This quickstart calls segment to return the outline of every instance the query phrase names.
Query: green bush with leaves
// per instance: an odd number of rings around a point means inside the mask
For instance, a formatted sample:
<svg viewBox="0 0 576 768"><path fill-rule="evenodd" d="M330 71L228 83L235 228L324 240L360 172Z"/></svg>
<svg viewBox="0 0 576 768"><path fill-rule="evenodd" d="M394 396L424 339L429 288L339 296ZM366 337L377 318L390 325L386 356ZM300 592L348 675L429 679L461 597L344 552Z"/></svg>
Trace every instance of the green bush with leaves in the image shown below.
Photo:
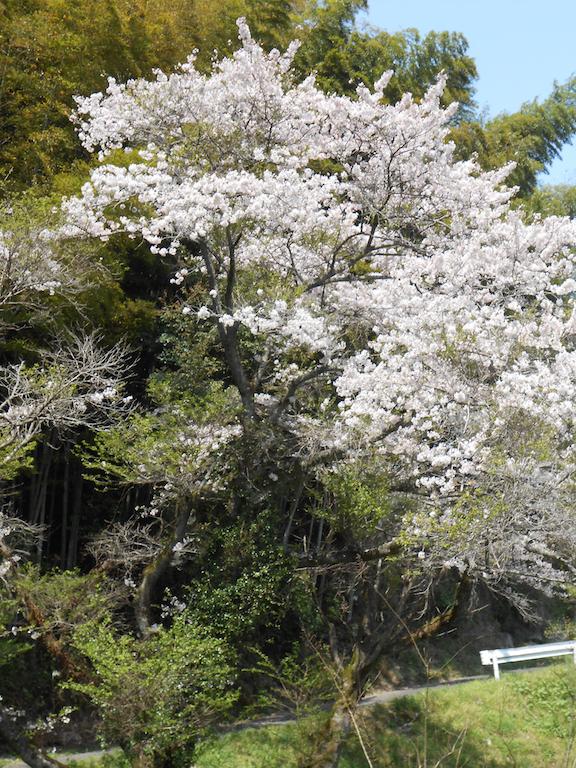
<svg viewBox="0 0 576 768"><path fill-rule="evenodd" d="M107 743L119 745L134 766L188 765L198 739L207 732L211 724L224 718L237 699L234 683L233 658L230 650L222 641L215 639L189 620L186 614L180 614L170 628L159 628L147 640L139 640L127 634L118 635L108 623L83 625L76 633L73 642L75 649L89 660L93 671L90 682L67 682L66 688L85 694L96 707L102 719L102 736Z"/></svg>
<svg viewBox="0 0 576 768"><path fill-rule="evenodd" d="M37 632L51 632L63 639L68 638L74 629L88 622L105 621L122 597L117 587L102 572L94 571L83 575L77 570L61 571L57 569L42 574L38 566L27 562L15 575L13 581L13 588L21 610L26 610L27 618Z"/></svg>

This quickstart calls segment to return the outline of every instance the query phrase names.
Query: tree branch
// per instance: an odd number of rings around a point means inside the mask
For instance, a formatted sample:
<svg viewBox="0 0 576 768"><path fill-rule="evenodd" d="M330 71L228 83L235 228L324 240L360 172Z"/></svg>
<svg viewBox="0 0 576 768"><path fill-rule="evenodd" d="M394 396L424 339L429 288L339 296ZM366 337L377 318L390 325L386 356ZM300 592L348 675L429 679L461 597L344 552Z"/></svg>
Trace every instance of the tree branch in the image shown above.
<svg viewBox="0 0 576 768"><path fill-rule="evenodd" d="M364 549L351 549L313 556L305 555L299 557L299 570L305 570L337 566L355 563L368 562L384 558L398 554L402 551L403 545L399 539L393 539L375 547Z"/></svg>

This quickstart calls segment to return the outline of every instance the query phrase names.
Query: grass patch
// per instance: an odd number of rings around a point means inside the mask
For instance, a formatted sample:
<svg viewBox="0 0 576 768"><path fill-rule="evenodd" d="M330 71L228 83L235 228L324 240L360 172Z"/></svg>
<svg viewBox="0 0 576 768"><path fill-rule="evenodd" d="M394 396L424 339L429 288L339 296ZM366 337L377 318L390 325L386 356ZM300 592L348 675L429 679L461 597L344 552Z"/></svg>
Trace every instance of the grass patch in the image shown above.
<svg viewBox="0 0 576 768"><path fill-rule="evenodd" d="M120 749L114 749L107 752L105 755L97 757L95 756L83 757L75 759L66 758L65 753L58 756L69 768L129 768L129 764L127 760Z"/></svg>
<svg viewBox="0 0 576 768"><path fill-rule="evenodd" d="M536 671L513 673L505 667L501 681L487 680L452 686L398 699L385 705L361 708L358 715L359 728L374 768L576 768L576 669L570 660L563 660ZM296 768L299 756L310 752L325 715L320 715L287 725L248 729L216 737L203 745L194 762L194 768ZM128 768L127 760L118 752L96 759L70 761L74 768ZM340 768L367 768L368 764L356 737L352 736L346 746Z"/></svg>
<svg viewBox="0 0 576 768"><path fill-rule="evenodd" d="M428 692L361 710L359 725L374 768L510 768L576 768L576 762L576 670L570 661L561 661L541 670L528 673L511 673L505 669L501 681L480 681ZM320 720L282 726L247 730L222 736L205 745L195 761L195 768L296 768L299 753L310 749L311 738L320 725ZM341 768L364 768L368 765L357 739L352 737L346 747Z"/></svg>

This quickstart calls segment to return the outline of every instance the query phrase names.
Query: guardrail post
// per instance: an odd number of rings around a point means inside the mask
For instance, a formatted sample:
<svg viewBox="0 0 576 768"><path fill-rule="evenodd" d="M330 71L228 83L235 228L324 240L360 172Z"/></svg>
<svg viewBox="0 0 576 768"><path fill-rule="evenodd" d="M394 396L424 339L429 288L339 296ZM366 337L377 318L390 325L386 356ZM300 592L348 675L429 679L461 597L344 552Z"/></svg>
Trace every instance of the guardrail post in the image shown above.
<svg viewBox="0 0 576 768"><path fill-rule="evenodd" d="M573 659L575 666L576 664L576 644L574 644L573 651Z"/></svg>
<svg viewBox="0 0 576 768"><path fill-rule="evenodd" d="M495 653L493 656L493 662L494 678L499 681L500 677L499 668L497 655Z"/></svg>

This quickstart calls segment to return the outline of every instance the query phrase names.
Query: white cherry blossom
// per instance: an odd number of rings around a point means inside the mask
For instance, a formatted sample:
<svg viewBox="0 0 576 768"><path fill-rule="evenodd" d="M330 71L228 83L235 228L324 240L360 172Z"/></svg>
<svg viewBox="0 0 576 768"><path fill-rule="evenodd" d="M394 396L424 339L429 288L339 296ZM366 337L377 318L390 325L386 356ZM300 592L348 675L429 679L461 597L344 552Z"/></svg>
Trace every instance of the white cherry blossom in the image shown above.
<svg viewBox="0 0 576 768"><path fill-rule="evenodd" d="M78 99L77 121L85 148L100 151L103 163L93 171L80 196L66 201L64 235L107 238L119 231L146 240L159 256L179 254L182 264L171 281L185 294L187 281L200 274L207 290L201 306L182 308L190 322L214 323L247 417L280 423L299 440L300 455L315 461L353 460L367 452L376 452L394 481L433 501L437 508L414 528L424 537L458 511L458 498L468 491L504 494L508 486L525 503L566 505L560 486L573 469L576 430L575 267L576 223L560 217L528 222L509 204L514 191L504 186L510 167L484 173L473 160L457 162L447 134L454 108L441 108L442 77L418 104L409 94L393 106L381 98L390 72L370 90L361 86L355 99L322 93L312 77L296 84L289 73L295 45L284 54L263 52L240 20L242 48L205 75L196 70L193 56L174 74L120 84L110 80L106 92ZM257 373L248 375L239 340L242 334L252 335ZM123 148L131 162L122 163L110 152ZM433 561L433 553L422 544L418 556Z"/></svg>

